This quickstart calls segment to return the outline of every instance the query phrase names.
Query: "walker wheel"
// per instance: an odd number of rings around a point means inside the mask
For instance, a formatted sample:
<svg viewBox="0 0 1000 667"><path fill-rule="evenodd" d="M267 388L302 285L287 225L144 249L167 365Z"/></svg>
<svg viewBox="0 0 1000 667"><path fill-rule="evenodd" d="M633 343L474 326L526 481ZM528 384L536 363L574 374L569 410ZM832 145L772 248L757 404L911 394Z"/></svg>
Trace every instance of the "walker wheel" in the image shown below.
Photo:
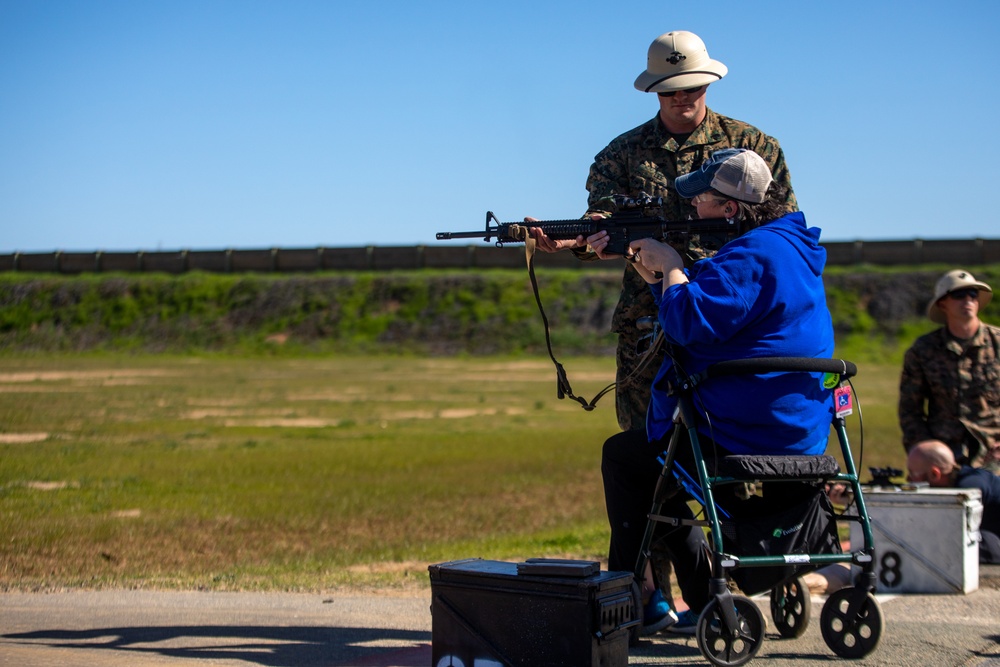
<svg viewBox="0 0 1000 667"><path fill-rule="evenodd" d="M879 644L884 624L883 614L877 599L869 591L854 618L848 618L848 611L851 598L856 592L854 586L840 590L832 594L823 606L820 619L822 635L825 642L837 656L849 659L859 659L871 653Z"/></svg>
<svg viewBox="0 0 1000 667"><path fill-rule="evenodd" d="M771 615L778 631L783 638L796 638L802 636L808 626L811 612L811 597L802 577L798 577L772 589L770 597L770 603Z"/></svg>
<svg viewBox="0 0 1000 667"><path fill-rule="evenodd" d="M731 598L735 608L737 624L732 633L725 631L719 600L715 597L701 613L696 630L696 637L699 648L706 659L720 667L735 667L745 664L755 657L761 647L764 637L765 624L763 615L755 603L743 596L736 595Z"/></svg>

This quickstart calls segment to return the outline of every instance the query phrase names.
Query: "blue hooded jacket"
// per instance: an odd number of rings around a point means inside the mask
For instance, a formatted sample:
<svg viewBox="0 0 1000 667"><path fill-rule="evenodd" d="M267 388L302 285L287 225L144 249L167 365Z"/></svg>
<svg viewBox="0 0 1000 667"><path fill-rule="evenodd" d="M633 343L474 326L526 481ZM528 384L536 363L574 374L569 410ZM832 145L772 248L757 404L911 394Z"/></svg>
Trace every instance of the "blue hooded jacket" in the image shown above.
<svg viewBox="0 0 1000 667"><path fill-rule="evenodd" d="M659 307L659 321L681 370L668 355L654 381L647 419L647 435L651 441L663 438L671 429L676 400L665 393L676 369L691 375L720 360L781 356L831 358L834 348L833 329L822 279L827 253L819 244L820 229L806 227L804 215L797 211L750 231L724 245L714 257L696 262L689 273L690 283L670 286L664 293L660 284L650 286ZM821 454L825 451L833 415L832 390L824 388L822 375L799 372L713 378L697 388L695 406L701 417L697 430L734 454Z"/></svg>

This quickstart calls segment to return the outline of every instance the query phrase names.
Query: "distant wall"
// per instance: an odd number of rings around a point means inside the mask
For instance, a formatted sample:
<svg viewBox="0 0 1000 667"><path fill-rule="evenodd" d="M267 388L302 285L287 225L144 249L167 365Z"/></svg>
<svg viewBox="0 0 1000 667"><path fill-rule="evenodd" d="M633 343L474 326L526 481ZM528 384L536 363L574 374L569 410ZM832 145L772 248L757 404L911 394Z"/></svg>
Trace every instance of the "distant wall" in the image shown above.
<svg viewBox="0 0 1000 667"><path fill-rule="evenodd" d="M458 246L419 246L403 247L375 246L348 248L329 248L195 251L191 250L147 252L64 252L0 254L0 271L37 272L72 274L87 272L163 272L176 274L195 270L224 273L267 272L283 273L350 270L386 270L496 268L517 268L525 265L524 246L509 245L502 248L480 245ZM969 266L1000 262L1000 239L918 240L900 241L864 241L824 243L830 266L869 265L913 265L936 263ZM620 267L604 262L579 262L570 253L541 254L536 255L536 265L551 267L574 267L584 269L607 269Z"/></svg>

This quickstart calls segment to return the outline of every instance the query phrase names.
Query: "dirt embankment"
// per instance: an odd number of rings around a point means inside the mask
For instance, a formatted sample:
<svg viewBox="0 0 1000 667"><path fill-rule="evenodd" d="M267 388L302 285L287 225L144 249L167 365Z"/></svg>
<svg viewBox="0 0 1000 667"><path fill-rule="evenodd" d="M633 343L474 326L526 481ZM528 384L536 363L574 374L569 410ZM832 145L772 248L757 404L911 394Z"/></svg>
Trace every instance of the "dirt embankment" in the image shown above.
<svg viewBox="0 0 1000 667"><path fill-rule="evenodd" d="M0 351L73 351L123 349L154 352L296 350L351 352L409 351L436 354L544 353L544 333L530 285L523 271L491 271L473 272L390 272L381 274L251 275L186 274L181 275L5 276L0 282ZM916 329L929 326L924 313L936 279L949 267L885 271L834 267L825 276L829 304L838 336L869 336L891 345L899 335L910 341ZM541 294L554 338L562 354L608 353L615 347L609 324L622 286L619 272L560 270L539 273ZM1000 279L1000 266L975 267L976 278L996 284ZM990 322L995 303L982 313Z"/></svg>

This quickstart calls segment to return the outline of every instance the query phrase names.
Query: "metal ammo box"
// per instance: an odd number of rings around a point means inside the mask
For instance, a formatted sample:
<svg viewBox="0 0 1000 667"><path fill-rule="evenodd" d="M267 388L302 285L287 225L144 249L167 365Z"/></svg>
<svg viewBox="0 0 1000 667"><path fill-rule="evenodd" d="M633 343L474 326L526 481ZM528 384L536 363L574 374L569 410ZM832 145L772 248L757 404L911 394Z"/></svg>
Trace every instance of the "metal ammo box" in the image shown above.
<svg viewBox="0 0 1000 667"><path fill-rule="evenodd" d="M494 667L536 666L557 667L626 667L628 663L629 628L640 624L631 572L601 572L598 562L546 559L529 559L521 564L468 558L429 566L432 594L432 666Z"/></svg>
<svg viewBox="0 0 1000 667"><path fill-rule="evenodd" d="M981 492L977 489L921 488L912 490L865 488L864 496L871 522L876 548L878 593L963 594L977 590L979 581L978 540L982 511ZM862 540L858 524L851 524L852 549L858 548Z"/></svg>

